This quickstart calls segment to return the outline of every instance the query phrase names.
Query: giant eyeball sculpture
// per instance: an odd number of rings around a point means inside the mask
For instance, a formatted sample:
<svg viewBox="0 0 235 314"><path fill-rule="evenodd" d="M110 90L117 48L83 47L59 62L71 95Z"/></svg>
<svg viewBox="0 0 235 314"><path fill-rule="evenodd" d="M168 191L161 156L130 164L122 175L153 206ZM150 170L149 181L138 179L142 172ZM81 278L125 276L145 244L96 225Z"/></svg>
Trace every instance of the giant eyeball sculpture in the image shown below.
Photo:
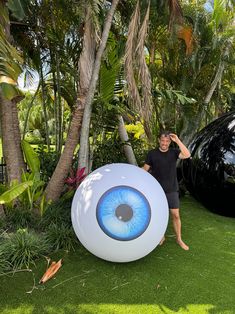
<svg viewBox="0 0 235 314"><path fill-rule="evenodd" d="M154 177L144 170L132 165L121 163L104 165L88 175L78 188L73 198L71 214L73 227L78 238L85 248L93 254L105 260L116 262L127 262L137 260L147 255L158 245L164 234L167 227L169 217L167 200L161 187Z"/></svg>

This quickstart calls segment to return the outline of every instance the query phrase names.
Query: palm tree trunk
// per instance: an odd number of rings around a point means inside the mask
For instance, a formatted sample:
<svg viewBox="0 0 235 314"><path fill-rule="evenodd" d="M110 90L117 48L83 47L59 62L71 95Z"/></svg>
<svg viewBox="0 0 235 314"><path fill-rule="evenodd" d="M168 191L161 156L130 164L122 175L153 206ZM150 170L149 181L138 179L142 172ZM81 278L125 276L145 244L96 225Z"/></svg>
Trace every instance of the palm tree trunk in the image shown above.
<svg viewBox="0 0 235 314"><path fill-rule="evenodd" d="M18 114L16 104L23 97L16 97L11 100L5 98L0 91L0 114L2 133L3 150L3 154L5 161L7 169L7 178L8 182L17 179L20 183L21 179L22 169L26 170L25 167L22 150L20 145L21 141L19 126ZM0 23L4 30L6 40L11 44L10 23L8 17L8 13L5 1L1 1L1 10L5 11L0 13ZM6 13L5 17L3 13Z"/></svg>
<svg viewBox="0 0 235 314"><path fill-rule="evenodd" d="M55 201L59 198L63 190L65 178L66 178L70 169L71 168L75 149L78 143L79 139L79 134L82 122L86 96L88 90L95 58L95 51L96 47L95 32L94 26L92 22L91 13L89 9L86 13L86 19L84 27L84 31L83 48L79 61L79 83L77 103L74 111L72 115L72 118L66 141L65 146L55 170L45 191L47 199Z"/></svg>
<svg viewBox="0 0 235 314"><path fill-rule="evenodd" d="M92 109L92 103L94 96L98 79L101 62L101 60L107 41L114 13L119 0L113 0L111 7L107 15L104 26L100 45L96 57L92 75L87 95L85 104L84 115L82 124L80 142L79 159L78 164L80 168L88 166L88 155L89 147L88 143L89 137L90 122Z"/></svg>
<svg viewBox="0 0 235 314"><path fill-rule="evenodd" d="M79 137L79 133L82 121L83 114L83 110L77 106L73 114L72 120L70 126L70 127L63 152L60 157L59 161L53 174L46 188L45 192L47 200L51 200L53 201L57 200L60 196L63 190L65 178L66 178L70 168L72 164L74 151L78 142Z"/></svg>
<svg viewBox="0 0 235 314"><path fill-rule="evenodd" d="M10 182L13 180L18 180L20 183L21 179L22 169L26 170L25 169L25 165L23 161L23 154L20 145L21 141L19 129L19 125L16 106L14 101L8 100L3 97L0 92L0 103L1 125L2 131L3 153L4 159L6 164L7 174L7 181Z"/></svg>
<svg viewBox="0 0 235 314"><path fill-rule="evenodd" d="M137 165L137 162L131 145L129 141L128 135L126 130L125 127L124 123L123 118L120 114L118 117L119 121L119 124L118 129L120 138L123 143L125 143L124 146L123 145L125 155L128 161L128 163L135 165Z"/></svg>

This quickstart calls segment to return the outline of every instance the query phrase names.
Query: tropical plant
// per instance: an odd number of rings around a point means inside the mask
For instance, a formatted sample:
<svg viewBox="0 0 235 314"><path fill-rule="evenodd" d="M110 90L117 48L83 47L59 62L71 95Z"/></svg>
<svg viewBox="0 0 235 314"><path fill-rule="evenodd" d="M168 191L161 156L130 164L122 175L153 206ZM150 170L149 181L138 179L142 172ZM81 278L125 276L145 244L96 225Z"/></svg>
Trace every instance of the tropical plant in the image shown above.
<svg viewBox="0 0 235 314"><path fill-rule="evenodd" d="M62 196L59 200L48 205L43 213L42 218L41 216L40 228L45 231L47 230L48 226L52 223L58 226L62 224L68 226L69 229L72 225L71 218L71 208L72 198L74 194L75 193L66 193L66 194Z"/></svg>
<svg viewBox="0 0 235 314"><path fill-rule="evenodd" d="M21 204L17 204L17 206L10 209L11 210L6 210L5 225L6 229L7 227L8 232L13 231L15 231L21 228L34 229L38 229L38 225L39 221L38 217L31 211L30 211Z"/></svg>
<svg viewBox="0 0 235 314"><path fill-rule="evenodd" d="M72 189L76 190L86 176L85 171L85 167L84 167L81 169L74 170L72 167L70 170L70 176L65 179L65 183L69 186L70 189Z"/></svg>
<svg viewBox="0 0 235 314"><path fill-rule="evenodd" d="M63 223L58 225L53 223L51 223L48 227L45 234L47 242L51 244L52 250L56 251L60 249L63 249L68 251L75 250L75 246L78 242L78 241L75 235L73 228L68 226L67 224L63 224Z"/></svg>
<svg viewBox="0 0 235 314"><path fill-rule="evenodd" d="M30 211L34 209L38 209L42 213L44 210L46 205L45 200L45 196L43 196L44 191L43 187L44 187L45 182L40 179L40 161L36 153L29 143L23 140L22 145L24 152L25 157L28 166L31 172L29 173L23 171L21 184L16 181L12 182L12 184L10 188L0 196L0 204L10 203L17 198L18 198L22 206L26 209Z"/></svg>
<svg viewBox="0 0 235 314"><path fill-rule="evenodd" d="M29 268L31 265L35 265L35 259L39 258L44 254L48 253L50 247L43 236L35 233L34 232L30 232L26 229L19 229L16 233L10 234L0 245L0 253L3 259L9 263L14 270L19 269L23 267Z"/></svg>

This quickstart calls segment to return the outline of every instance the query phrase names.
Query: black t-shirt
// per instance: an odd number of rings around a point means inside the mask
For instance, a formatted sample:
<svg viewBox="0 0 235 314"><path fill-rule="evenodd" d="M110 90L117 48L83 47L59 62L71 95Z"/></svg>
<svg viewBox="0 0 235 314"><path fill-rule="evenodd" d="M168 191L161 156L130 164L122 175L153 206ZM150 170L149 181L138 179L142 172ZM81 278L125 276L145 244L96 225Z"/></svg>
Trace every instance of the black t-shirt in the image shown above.
<svg viewBox="0 0 235 314"><path fill-rule="evenodd" d="M150 172L157 180L161 185L163 189L166 193L179 191L177 190L179 189L178 185L176 167L176 163L180 153L180 149L171 148L166 152L162 152L157 148L158 149L151 150L147 155L147 157L145 163L149 165L151 168L150 167Z"/></svg>

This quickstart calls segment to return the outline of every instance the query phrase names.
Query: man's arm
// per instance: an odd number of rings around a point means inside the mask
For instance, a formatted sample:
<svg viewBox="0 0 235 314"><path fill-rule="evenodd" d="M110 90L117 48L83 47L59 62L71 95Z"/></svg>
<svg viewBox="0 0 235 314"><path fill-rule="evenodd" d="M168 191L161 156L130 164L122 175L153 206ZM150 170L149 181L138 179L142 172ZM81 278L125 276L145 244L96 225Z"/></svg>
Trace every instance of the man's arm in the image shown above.
<svg viewBox="0 0 235 314"><path fill-rule="evenodd" d="M143 167L141 168L147 171L149 171L150 167L151 166L145 163Z"/></svg>
<svg viewBox="0 0 235 314"><path fill-rule="evenodd" d="M171 140L176 143L179 147L180 151L179 158L181 159L185 159L190 157L191 155L188 149L182 142L178 137L176 134L171 133L170 136Z"/></svg>

